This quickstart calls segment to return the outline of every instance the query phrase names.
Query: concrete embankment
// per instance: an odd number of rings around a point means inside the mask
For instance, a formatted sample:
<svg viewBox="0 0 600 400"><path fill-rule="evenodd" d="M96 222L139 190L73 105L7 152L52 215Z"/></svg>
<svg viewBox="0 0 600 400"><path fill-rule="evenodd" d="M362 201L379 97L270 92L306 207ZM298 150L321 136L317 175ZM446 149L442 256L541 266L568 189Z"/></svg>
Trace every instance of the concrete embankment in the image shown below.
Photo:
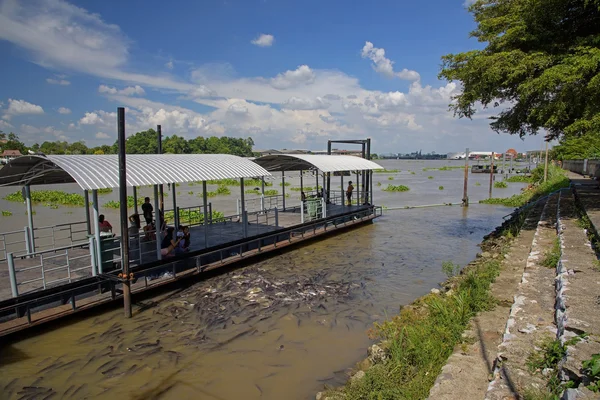
<svg viewBox="0 0 600 400"><path fill-rule="evenodd" d="M570 173L571 187L553 195L538 204L530 214L520 234L505 257L500 274L492 286L492 292L497 300L497 306L491 311L481 313L471 321L470 328L463 336L464 340L453 352L430 392L429 399L475 399L566 398L600 398L600 394L589 391L590 377L583 367L583 362L600 352L600 270L596 253L590 241L597 241L597 233L600 228L600 189L595 181Z"/></svg>

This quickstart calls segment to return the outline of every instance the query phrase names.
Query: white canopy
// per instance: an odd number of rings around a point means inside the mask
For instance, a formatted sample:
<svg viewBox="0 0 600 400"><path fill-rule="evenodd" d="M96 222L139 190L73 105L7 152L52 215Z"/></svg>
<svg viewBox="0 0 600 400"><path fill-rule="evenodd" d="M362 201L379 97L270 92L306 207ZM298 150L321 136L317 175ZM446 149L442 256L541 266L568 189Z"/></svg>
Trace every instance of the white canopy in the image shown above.
<svg viewBox="0 0 600 400"><path fill-rule="evenodd" d="M264 156L254 159L254 162L263 167L268 171L293 171L317 169L323 172L351 171L383 169L383 167L369 160L357 156L339 155L290 154L277 154Z"/></svg>

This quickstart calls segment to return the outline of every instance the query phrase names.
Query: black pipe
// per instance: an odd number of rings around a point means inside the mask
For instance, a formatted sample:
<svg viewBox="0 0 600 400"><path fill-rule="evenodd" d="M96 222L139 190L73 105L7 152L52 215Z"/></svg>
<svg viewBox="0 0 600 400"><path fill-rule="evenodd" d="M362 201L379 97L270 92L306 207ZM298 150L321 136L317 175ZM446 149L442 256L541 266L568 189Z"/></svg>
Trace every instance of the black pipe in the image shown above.
<svg viewBox="0 0 600 400"><path fill-rule="evenodd" d="M161 125L157 125L157 154L162 154L162 132ZM160 211L164 214L164 189L163 184L160 184L159 187ZM158 225L159 218L156 218L157 223Z"/></svg>
<svg viewBox="0 0 600 400"><path fill-rule="evenodd" d="M121 237L121 261L124 278L123 290L124 308L125 317L129 319L132 315L131 302L131 291L129 277L129 243L127 209L127 185L126 162L125 116L125 109L122 107L118 107L118 134L119 156L119 187L120 209Z"/></svg>

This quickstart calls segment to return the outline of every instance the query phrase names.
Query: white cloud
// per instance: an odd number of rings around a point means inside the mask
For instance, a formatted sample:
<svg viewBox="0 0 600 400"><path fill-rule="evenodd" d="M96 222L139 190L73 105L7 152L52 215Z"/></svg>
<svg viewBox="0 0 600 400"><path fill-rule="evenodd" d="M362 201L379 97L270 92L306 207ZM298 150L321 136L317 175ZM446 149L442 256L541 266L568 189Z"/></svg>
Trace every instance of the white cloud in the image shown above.
<svg viewBox="0 0 600 400"><path fill-rule="evenodd" d="M66 86L71 84L71 82L67 80L63 79L59 79L47 78L46 80L48 84L61 85Z"/></svg>
<svg viewBox="0 0 600 400"><path fill-rule="evenodd" d="M68 108L64 107L60 107L58 110L59 113L62 114L70 114L71 112L72 111Z"/></svg>
<svg viewBox="0 0 600 400"><path fill-rule="evenodd" d="M97 132L95 135L96 139L104 140L105 139L110 139L110 136L108 134L101 132Z"/></svg>
<svg viewBox="0 0 600 400"><path fill-rule="evenodd" d="M34 141L40 143L47 140L69 140L64 131L51 126L41 127L31 126L33 125L22 124L20 127L20 133L24 135L23 140ZM51 135L55 138L50 138L46 135Z"/></svg>
<svg viewBox="0 0 600 400"><path fill-rule="evenodd" d="M295 70L289 70L284 73L279 74L274 78L271 79L271 86L277 89L286 89L294 87L301 85L308 85L314 82L315 78L315 74L313 70L306 65L301 65Z"/></svg>
<svg viewBox="0 0 600 400"><path fill-rule="evenodd" d="M405 80L416 81L420 79L420 76L418 72L406 69L406 68L399 72L394 72L393 66L394 62L385 57L385 50L382 48L375 48L373 43L366 41L360 56L370 59L374 63L373 67L375 71L389 78L397 77Z"/></svg>
<svg viewBox="0 0 600 400"><path fill-rule="evenodd" d="M251 41L251 43L257 46L262 47L271 47L274 41L274 36L270 34L260 34L258 37Z"/></svg>
<svg viewBox="0 0 600 400"><path fill-rule="evenodd" d="M86 112L79 122L82 125L108 125L112 126L112 130L116 128L116 112L108 112L100 110L98 111L90 112Z"/></svg>
<svg viewBox="0 0 600 400"><path fill-rule="evenodd" d="M6 130L14 127L13 125L4 120L0 119L0 130Z"/></svg>
<svg viewBox="0 0 600 400"><path fill-rule="evenodd" d="M174 68L174 64L173 61L168 61L170 62L165 63L165 67L168 69L172 70Z"/></svg>
<svg viewBox="0 0 600 400"><path fill-rule="evenodd" d="M139 96L145 95L145 91L142 87L138 85L127 87L121 90L116 89L115 87L111 87L104 85L100 85L98 89L98 93L104 93L112 95L120 94L121 95L131 96L136 95L141 95Z"/></svg>
<svg viewBox="0 0 600 400"><path fill-rule="evenodd" d="M30 103L24 100L8 99L8 107L4 115L3 119L9 120L13 116L27 114L42 114L45 112L41 106Z"/></svg>
<svg viewBox="0 0 600 400"><path fill-rule="evenodd" d="M287 109L302 110L309 110L326 109L331 106L320 97L313 99L308 99L295 97L291 97L291 98L282 103L282 107Z"/></svg>
<svg viewBox="0 0 600 400"><path fill-rule="evenodd" d="M478 0L465 0L463 4L464 7L468 7L475 3Z"/></svg>

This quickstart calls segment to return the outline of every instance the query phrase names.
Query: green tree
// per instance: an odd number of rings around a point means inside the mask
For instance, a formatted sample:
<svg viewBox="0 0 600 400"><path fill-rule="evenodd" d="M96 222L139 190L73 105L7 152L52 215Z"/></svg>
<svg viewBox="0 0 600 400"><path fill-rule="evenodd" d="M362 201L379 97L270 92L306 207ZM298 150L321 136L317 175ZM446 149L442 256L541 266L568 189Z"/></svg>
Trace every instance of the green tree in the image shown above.
<svg viewBox="0 0 600 400"><path fill-rule="evenodd" d="M7 142L3 144L2 148L3 152L5 150L19 150L22 154L26 154L27 150L27 147L21 142L19 138L15 133L11 132L9 134L5 136Z"/></svg>
<svg viewBox="0 0 600 400"><path fill-rule="evenodd" d="M567 137L560 141L562 142L553 148L552 158L563 160L573 159L600 158L600 134L596 133L589 133L578 137Z"/></svg>
<svg viewBox="0 0 600 400"><path fill-rule="evenodd" d="M180 154L186 154L190 153L190 146L188 142L185 138L176 135L168 137L163 141L163 153Z"/></svg>
<svg viewBox="0 0 600 400"><path fill-rule="evenodd" d="M442 68L439 76L448 80L462 82L463 90L449 107L460 117L471 118L475 113L476 102L480 102L486 107L490 105L507 107L492 119L491 128L496 131L524 136L537 133L542 128L548 132L548 140L563 135L581 135L591 132L600 132L600 0L478 0L468 8L474 17L478 27L470 35L481 42L487 43L486 48L442 57Z"/></svg>
<svg viewBox="0 0 600 400"><path fill-rule="evenodd" d="M86 146L84 141L80 141L73 143L68 146L68 152L71 154L87 154L88 152L88 147Z"/></svg>
<svg viewBox="0 0 600 400"><path fill-rule="evenodd" d="M153 129L148 130L139 132L131 136L126 139L126 152L129 154L156 154L157 152L158 146L157 142L158 136L157 132ZM118 147L118 139L113 146L111 153L117 153Z"/></svg>

